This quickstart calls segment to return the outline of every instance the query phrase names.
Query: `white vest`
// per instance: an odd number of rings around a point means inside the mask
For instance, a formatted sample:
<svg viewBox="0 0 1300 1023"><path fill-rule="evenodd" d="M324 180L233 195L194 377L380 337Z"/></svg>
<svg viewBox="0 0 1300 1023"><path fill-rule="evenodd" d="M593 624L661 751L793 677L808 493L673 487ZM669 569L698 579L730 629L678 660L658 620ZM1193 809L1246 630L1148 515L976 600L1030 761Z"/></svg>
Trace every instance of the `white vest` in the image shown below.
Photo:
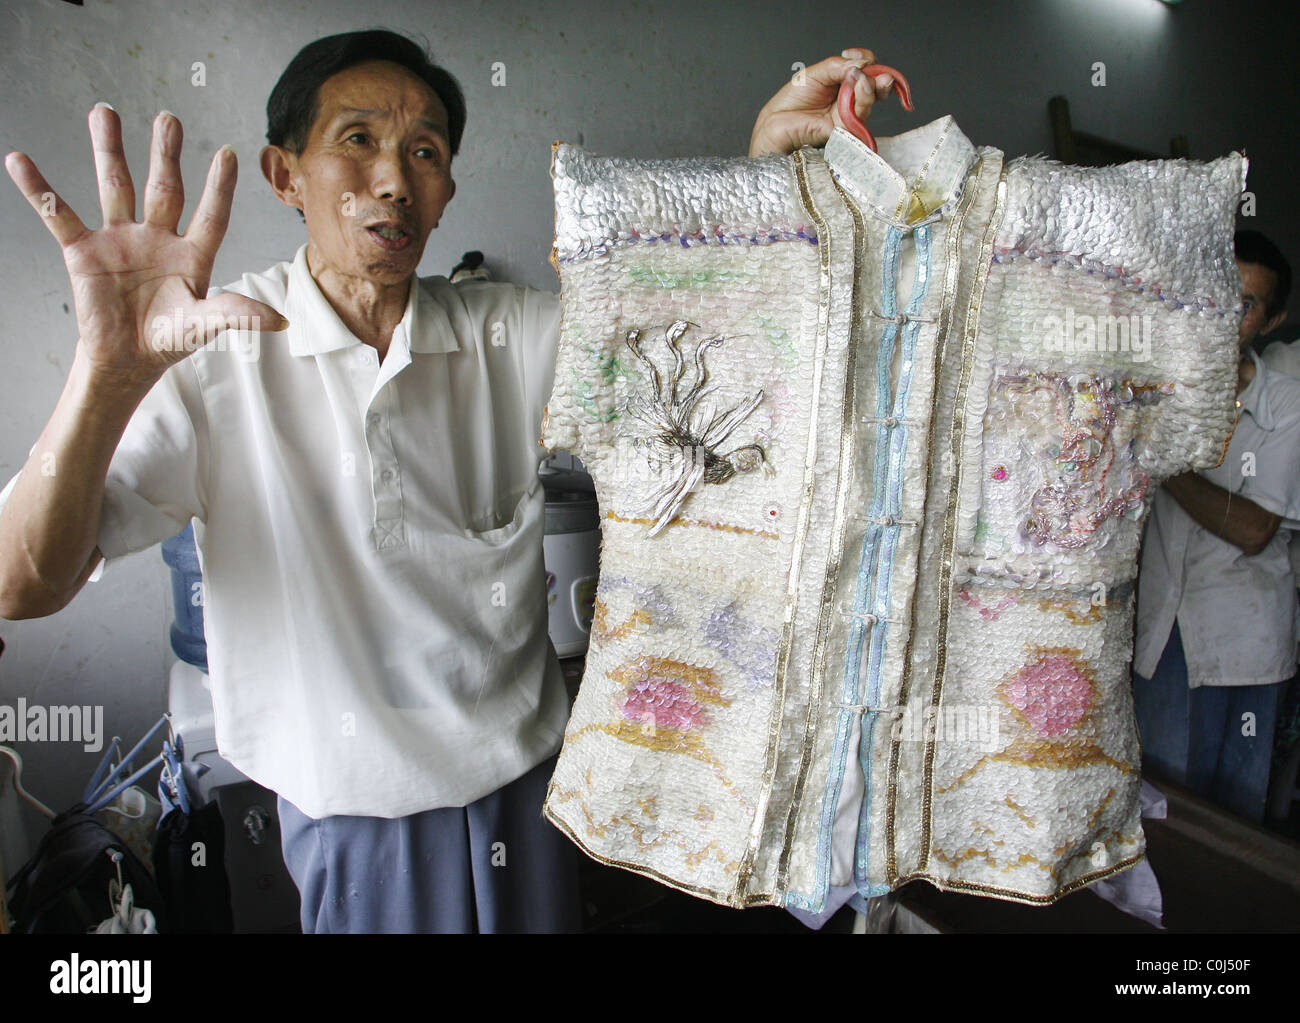
<svg viewBox="0 0 1300 1023"><path fill-rule="evenodd" d="M1153 489L1168 475L1218 463L1233 424L1239 282L1231 246L1235 207L1247 166L1243 156L1080 169L974 147L949 117L879 144L879 156L839 129L822 150L753 159L623 160L556 146L556 251L565 311L545 444L578 452L595 479L604 529L601 576L587 668L544 812L592 856L721 903L822 908L829 886L853 884L870 896L922 877L941 887L1039 904L1138 863L1145 847L1139 820L1139 761L1129 682L1136 550Z"/></svg>

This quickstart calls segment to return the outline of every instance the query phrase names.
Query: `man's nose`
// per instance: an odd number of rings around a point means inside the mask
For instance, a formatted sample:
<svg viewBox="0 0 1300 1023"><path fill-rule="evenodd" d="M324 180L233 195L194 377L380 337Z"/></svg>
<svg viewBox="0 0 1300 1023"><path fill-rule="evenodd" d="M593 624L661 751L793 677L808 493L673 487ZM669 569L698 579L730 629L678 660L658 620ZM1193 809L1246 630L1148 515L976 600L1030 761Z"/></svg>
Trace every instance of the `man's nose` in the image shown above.
<svg viewBox="0 0 1300 1023"><path fill-rule="evenodd" d="M371 165L371 193L377 198L407 206L412 200L412 192L409 173L404 157L397 152L387 151L379 154Z"/></svg>

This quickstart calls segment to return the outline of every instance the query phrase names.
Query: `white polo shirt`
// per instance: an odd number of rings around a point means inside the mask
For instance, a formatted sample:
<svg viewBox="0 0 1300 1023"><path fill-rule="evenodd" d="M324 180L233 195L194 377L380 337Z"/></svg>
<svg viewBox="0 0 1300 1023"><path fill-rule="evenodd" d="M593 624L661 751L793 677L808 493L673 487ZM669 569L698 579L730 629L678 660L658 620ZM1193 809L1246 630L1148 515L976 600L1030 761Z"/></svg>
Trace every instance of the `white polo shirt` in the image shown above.
<svg viewBox="0 0 1300 1023"><path fill-rule="evenodd" d="M205 585L205 626L219 750L234 766L313 816L343 814L391 817L471 802L515 779L559 749L568 708L563 679L549 639L542 548L545 497L536 472L547 454L539 442L542 413L552 383L560 310L556 295L505 283L419 281L383 361L339 320L308 272L304 246L294 259L224 289L246 294L284 312L291 325L286 333L232 333L167 371L136 412L111 463L98 543L107 559L155 545L193 520Z"/></svg>
<svg viewBox="0 0 1300 1023"><path fill-rule="evenodd" d="M1143 542L1133 672L1152 677L1176 618L1179 625L1191 687L1267 684L1290 679L1296 668L1297 607L1295 582L1287 546L1292 532L1300 528L1300 382L1275 371L1252 353L1257 375L1239 396L1239 420L1221 465L1201 472L1203 478L1283 518L1280 526L1263 551L1252 556L1198 525L1162 487L1156 493Z"/></svg>

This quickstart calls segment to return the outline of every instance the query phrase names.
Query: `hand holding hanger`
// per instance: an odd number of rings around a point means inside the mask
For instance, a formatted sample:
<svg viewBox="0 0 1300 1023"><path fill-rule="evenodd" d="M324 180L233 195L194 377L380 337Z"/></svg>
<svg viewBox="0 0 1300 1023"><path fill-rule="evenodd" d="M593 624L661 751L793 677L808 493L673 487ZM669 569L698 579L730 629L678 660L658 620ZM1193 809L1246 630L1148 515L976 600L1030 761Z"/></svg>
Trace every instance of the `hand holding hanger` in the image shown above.
<svg viewBox="0 0 1300 1023"><path fill-rule="evenodd" d="M895 87L901 104L908 112L913 110L909 84L900 72L883 64L870 64L859 69L851 70L841 84L837 102L837 111L844 127L875 152L877 148L874 136L855 113L854 102L857 81L866 76L887 77Z"/></svg>
<svg viewBox="0 0 1300 1023"><path fill-rule="evenodd" d="M802 146L823 146L836 127L845 127L874 149L874 141L861 122L869 116L876 101L897 91L905 109L912 110L910 88L901 74L892 68L875 63L875 55L867 49L850 48L839 57L831 57L801 70L762 107L755 124L749 151L750 157L773 153L787 154Z"/></svg>

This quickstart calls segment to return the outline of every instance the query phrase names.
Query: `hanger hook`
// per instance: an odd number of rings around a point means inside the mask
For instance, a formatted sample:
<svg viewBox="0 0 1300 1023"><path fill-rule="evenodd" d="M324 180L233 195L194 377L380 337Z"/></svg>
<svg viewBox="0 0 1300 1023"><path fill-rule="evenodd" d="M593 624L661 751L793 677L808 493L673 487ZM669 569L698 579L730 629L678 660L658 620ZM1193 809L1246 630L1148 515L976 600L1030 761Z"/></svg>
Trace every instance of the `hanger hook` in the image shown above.
<svg viewBox="0 0 1300 1023"><path fill-rule="evenodd" d="M873 135L862 121L856 115L853 102L854 86L847 77L841 83L838 98L838 111L846 129L873 151L877 151L877 146ZM870 64L859 69L869 79L879 74L887 74L893 79L894 89L904 110L913 111L909 82L897 69L881 64Z"/></svg>

